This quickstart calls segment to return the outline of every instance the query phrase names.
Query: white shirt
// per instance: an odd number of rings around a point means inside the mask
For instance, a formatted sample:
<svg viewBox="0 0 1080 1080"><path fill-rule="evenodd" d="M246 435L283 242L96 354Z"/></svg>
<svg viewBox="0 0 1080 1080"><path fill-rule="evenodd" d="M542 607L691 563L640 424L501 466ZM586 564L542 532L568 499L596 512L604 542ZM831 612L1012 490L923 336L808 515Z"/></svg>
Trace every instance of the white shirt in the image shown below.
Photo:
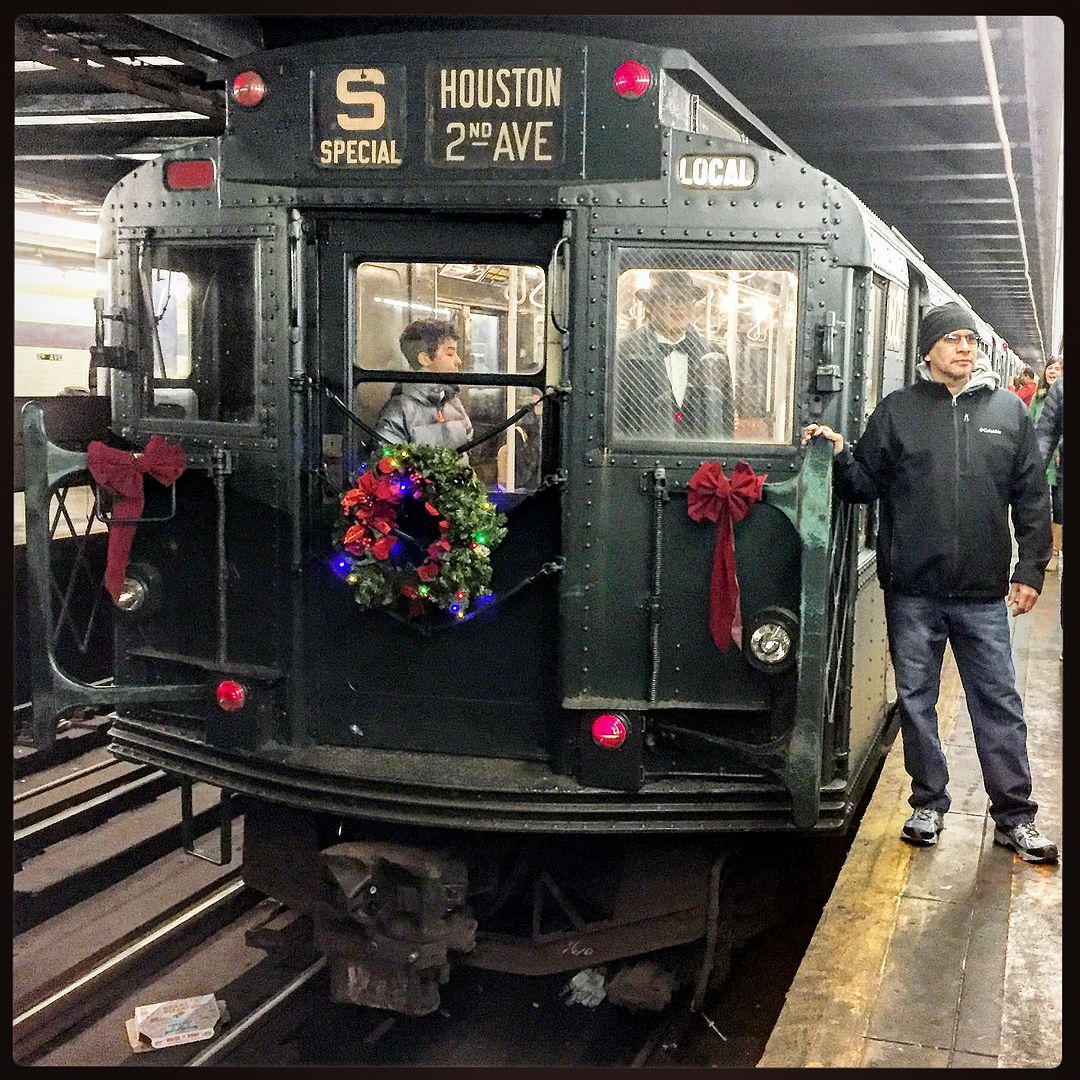
<svg viewBox="0 0 1080 1080"><path fill-rule="evenodd" d="M671 350L665 358L665 364L674 399L677 406L681 408L686 391L688 374L688 355L678 347L683 341L671 342L657 335L657 339L661 346Z"/></svg>

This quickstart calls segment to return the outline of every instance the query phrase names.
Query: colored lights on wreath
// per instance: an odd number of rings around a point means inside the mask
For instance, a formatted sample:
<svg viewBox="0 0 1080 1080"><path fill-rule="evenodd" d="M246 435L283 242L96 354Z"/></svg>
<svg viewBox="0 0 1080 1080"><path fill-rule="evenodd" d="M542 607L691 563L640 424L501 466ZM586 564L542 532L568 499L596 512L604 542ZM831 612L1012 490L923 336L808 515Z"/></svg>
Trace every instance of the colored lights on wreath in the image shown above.
<svg viewBox="0 0 1080 1080"><path fill-rule="evenodd" d="M464 589L459 589L454 592L452 602L445 606L447 612L459 620L469 618L479 610L493 603L496 598L495 594L485 590L471 597ZM330 563L332 569L350 585L355 586L362 581L361 571L365 563L359 560L351 560L346 556L335 556ZM414 586L407 584L401 585L400 594L408 599L422 601L431 598L431 587L427 584L421 583Z"/></svg>
<svg viewBox="0 0 1080 1080"><path fill-rule="evenodd" d="M454 449L400 444L383 448L355 472L353 486L340 497L342 517L334 534L340 551L330 565L349 585L359 606L373 609L402 600L409 617L417 617L436 607L461 621L477 608L490 602L490 553L506 534L505 517L489 499L487 490Z"/></svg>

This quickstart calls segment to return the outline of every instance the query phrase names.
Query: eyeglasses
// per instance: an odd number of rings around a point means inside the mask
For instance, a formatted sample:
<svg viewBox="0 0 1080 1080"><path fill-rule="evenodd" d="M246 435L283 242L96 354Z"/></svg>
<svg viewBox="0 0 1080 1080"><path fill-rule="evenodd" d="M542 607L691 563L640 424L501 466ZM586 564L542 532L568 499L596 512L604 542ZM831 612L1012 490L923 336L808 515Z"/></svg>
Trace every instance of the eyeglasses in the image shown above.
<svg viewBox="0 0 1080 1080"><path fill-rule="evenodd" d="M977 350L981 349L983 345L982 340L976 335L965 335L953 333L948 333L943 336L942 340L954 347L958 346L964 341L973 348Z"/></svg>

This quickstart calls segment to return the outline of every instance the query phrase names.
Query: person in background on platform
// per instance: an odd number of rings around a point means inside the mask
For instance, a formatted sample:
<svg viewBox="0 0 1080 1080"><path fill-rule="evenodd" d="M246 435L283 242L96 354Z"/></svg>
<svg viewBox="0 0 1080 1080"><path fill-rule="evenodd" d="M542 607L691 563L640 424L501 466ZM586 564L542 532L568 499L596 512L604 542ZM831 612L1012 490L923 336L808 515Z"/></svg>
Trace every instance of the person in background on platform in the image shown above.
<svg viewBox="0 0 1080 1080"><path fill-rule="evenodd" d="M1014 392L1020 397L1025 406L1029 406L1037 387L1037 382L1033 371L1030 367L1025 365L1017 377Z"/></svg>
<svg viewBox="0 0 1080 1080"><path fill-rule="evenodd" d="M455 448L463 445L473 438L473 425L458 394L459 387L453 384L409 382L395 385L375 424L376 435L388 444L406 443ZM457 350L458 332L451 322L437 320L417 320L407 326L399 339L400 347L412 368L444 373L459 371L462 361Z"/></svg>
<svg viewBox="0 0 1080 1080"><path fill-rule="evenodd" d="M1064 484L1063 417L1063 403L1064 379L1062 373L1051 386L1046 395L1036 430L1037 449L1041 459L1047 466L1057 454L1056 476L1056 486L1063 532ZM1059 584L1059 622L1063 629L1063 609L1064 589L1062 559L1058 557L1062 575ZM1063 661L1063 651L1058 658Z"/></svg>
<svg viewBox="0 0 1080 1080"><path fill-rule="evenodd" d="M880 502L876 571L885 594L886 623L899 700L905 765L912 781L911 814L900 837L916 845L935 845L950 804L947 761L941 747L936 706L946 641L951 644L967 700L979 760L995 823L994 840L1032 862L1056 862L1059 849L1036 828L1022 701L1016 689L1008 616L1029 612L1039 597L1052 547L1044 460L1037 451L1034 428L1017 397L997 389L997 376L980 356L974 316L957 302L930 309L920 323L917 346L922 357L914 384L889 394L875 409L853 451L832 427L815 423L804 428L802 444L819 435L832 443L837 491L847 502ZM1010 578L1010 510L1019 555Z"/></svg>
<svg viewBox="0 0 1080 1080"><path fill-rule="evenodd" d="M692 324L696 307L706 294L686 270L653 270L651 285L638 289L635 296L644 304L645 324L627 335L619 344L617 357L621 387L616 406L616 429L662 438L732 438L734 423L734 407L728 359L720 345L705 338Z"/></svg>
<svg viewBox="0 0 1080 1080"><path fill-rule="evenodd" d="M1051 496L1053 548L1053 556L1047 567L1048 571L1056 571L1062 563L1062 552L1063 520L1060 493L1057 482L1057 468L1060 452L1055 450L1046 469ZM1050 387L1063 374L1063 362L1061 357L1053 357L1045 366L1036 391L1029 406L1029 414L1033 423L1037 427L1047 393Z"/></svg>

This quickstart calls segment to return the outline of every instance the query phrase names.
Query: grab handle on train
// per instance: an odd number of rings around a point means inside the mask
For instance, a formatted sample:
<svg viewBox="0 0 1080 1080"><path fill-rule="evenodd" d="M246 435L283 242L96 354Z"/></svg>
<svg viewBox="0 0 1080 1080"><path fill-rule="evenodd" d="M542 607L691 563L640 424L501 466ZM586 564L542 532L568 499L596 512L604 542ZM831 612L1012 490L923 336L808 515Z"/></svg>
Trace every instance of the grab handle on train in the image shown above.
<svg viewBox="0 0 1080 1080"><path fill-rule="evenodd" d="M840 365L835 362L835 342L838 329L838 325L835 311L827 311L824 320L818 327L820 352L820 362L816 369L816 391L821 392L836 392L842 388L843 380Z"/></svg>

